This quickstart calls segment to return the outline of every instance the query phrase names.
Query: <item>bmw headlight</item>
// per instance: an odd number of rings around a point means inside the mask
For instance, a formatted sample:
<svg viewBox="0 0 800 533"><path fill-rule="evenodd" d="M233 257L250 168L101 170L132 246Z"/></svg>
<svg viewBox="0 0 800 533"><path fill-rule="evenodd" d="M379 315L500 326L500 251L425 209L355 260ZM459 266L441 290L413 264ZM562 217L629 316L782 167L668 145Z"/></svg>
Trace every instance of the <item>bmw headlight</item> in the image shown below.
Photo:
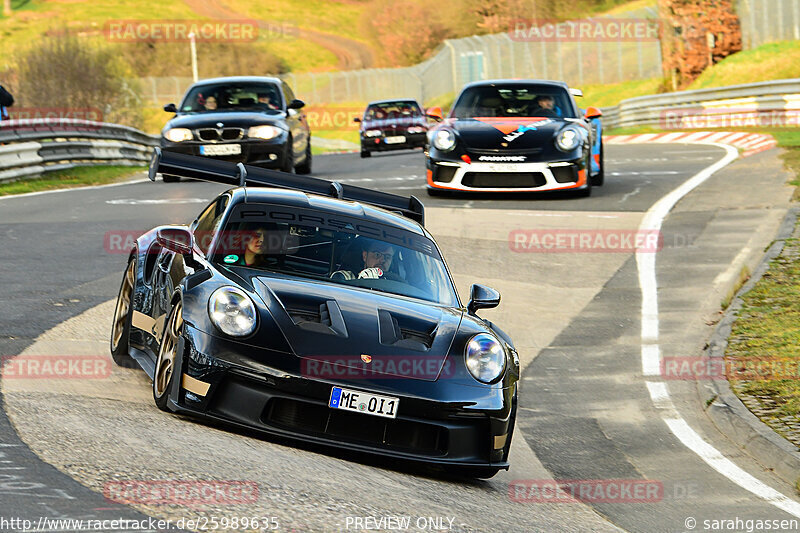
<svg viewBox="0 0 800 533"><path fill-rule="evenodd" d="M281 134L282 130L274 126L268 125L262 125L258 126L253 126L248 129L248 138L255 138L267 140L277 137Z"/></svg>
<svg viewBox="0 0 800 533"><path fill-rule="evenodd" d="M555 143L558 149L565 152L569 152L575 150L583 141L583 134L577 127L569 126L560 131L557 135Z"/></svg>
<svg viewBox="0 0 800 533"><path fill-rule="evenodd" d="M367 137L377 137L381 135L381 130L375 129L371 129L369 130L365 130L364 135Z"/></svg>
<svg viewBox="0 0 800 533"><path fill-rule="evenodd" d="M219 330L230 336L246 336L253 332L256 326L256 311L252 300L240 289L233 287L222 287L213 292L209 300L208 309L210 319Z"/></svg>
<svg viewBox="0 0 800 533"><path fill-rule="evenodd" d="M465 355L465 360L467 368L472 376L477 380L484 383L491 383L497 380L504 373L506 362L506 354L504 349L500 342L492 335L485 333L474 335L467 344Z"/></svg>
<svg viewBox="0 0 800 533"><path fill-rule="evenodd" d="M164 132L164 137L168 140L176 143L191 140L192 138L192 134L190 130L185 128L171 128Z"/></svg>
<svg viewBox="0 0 800 533"><path fill-rule="evenodd" d="M445 152L452 150L456 143L456 137L452 130L444 129L439 129L433 135L433 145L438 149Z"/></svg>

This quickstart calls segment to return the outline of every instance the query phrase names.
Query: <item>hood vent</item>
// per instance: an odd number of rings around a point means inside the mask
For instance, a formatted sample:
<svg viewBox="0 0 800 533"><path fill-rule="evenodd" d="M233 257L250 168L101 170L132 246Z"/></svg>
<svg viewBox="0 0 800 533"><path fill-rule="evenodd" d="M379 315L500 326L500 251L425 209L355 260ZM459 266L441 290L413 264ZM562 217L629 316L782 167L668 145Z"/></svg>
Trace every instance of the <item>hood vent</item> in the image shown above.
<svg viewBox="0 0 800 533"><path fill-rule="evenodd" d="M395 316L390 311L378 309L380 343L387 345L419 351L428 351L432 345L436 332L437 323L418 320L403 316Z"/></svg>
<svg viewBox="0 0 800 533"><path fill-rule="evenodd" d="M287 307L286 310L295 325L303 329L320 333L331 334L335 334L343 337L347 337L347 332L344 320L338 305L335 300L329 300L313 307Z"/></svg>

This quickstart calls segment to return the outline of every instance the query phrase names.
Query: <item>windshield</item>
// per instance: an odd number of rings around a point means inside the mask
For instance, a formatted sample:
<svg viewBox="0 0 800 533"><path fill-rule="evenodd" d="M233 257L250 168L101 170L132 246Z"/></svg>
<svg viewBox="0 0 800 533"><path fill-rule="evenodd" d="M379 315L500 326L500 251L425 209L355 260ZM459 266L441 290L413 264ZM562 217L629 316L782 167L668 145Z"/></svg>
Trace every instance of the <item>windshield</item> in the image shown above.
<svg viewBox="0 0 800 533"><path fill-rule="evenodd" d="M415 117L422 117L422 112L416 101L398 101L396 102L386 102L369 105L364 116L366 120L374 120L393 119Z"/></svg>
<svg viewBox="0 0 800 533"><path fill-rule="evenodd" d="M463 91L459 97L453 109L451 116L459 119L479 117L538 117L561 118L577 118L575 113L570 95L566 90L560 87L549 85L527 84L517 85L483 85L471 87Z"/></svg>
<svg viewBox="0 0 800 533"><path fill-rule="evenodd" d="M219 238L211 261L230 266L244 266L261 270L416 298L451 306L457 306L457 298L444 264L433 242L423 236L391 228L354 222L343 229L334 228L324 223L285 223L253 221L236 221L234 215ZM382 232L391 232L391 237L383 238L375 237ZM342 219L337 218L334 224L341 225ZM252 211L243 212L252 218Z"/></svg>
<svg viewBox="0 0 800 533"><path fill-rule="evenodd" d="M205 113L239 111L258 111L272 113L277 113L282 110L283 104L278 86L272 83L222 83L220 84L209 84L193 87L186 95L180 108L180 113Z"/></svg>

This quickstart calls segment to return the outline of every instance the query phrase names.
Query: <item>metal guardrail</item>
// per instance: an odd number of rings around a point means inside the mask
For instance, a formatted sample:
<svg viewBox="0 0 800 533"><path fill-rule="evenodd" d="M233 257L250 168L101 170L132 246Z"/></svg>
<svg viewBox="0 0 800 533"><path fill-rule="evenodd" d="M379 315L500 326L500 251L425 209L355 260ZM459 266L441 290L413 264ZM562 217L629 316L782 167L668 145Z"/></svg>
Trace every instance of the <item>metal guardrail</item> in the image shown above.
<svg viewBox="0 0 800 533"><path fill-rule="evenodd" d="M736 113L741 117L750 112L754 117L757 112L773 111L785 113L800 112L800 78L688 91L683 91L628 99L613 107L603 108L603 123L605 128L625 128L639 126L658 126L663 129L678 129L682 117L704 118L709 120L726 116Z"/></svg>
<svg viewBox="0 0 800 533"><path fill-rule="evenodd" d="M75 119L25 119L0 122L0 182L38 176L44 172L94 164L135 165L148 162L153 147L158 145L160 138L126 126Z"/></svg>

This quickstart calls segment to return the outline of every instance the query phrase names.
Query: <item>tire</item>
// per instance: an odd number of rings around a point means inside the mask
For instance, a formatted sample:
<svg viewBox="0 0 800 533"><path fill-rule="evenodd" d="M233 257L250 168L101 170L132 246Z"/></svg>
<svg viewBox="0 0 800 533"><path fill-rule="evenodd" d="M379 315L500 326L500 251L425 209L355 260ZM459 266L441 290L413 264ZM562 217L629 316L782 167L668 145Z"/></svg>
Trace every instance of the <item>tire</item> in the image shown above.
<svg viewBox="0 0 800 533"><path fill-rule="evenodd" d="M167 405L172 384L176 374L175 362L179 358L177 352L183 325L182 314L182 301L179 300L173 307L168 318L160 344L153 379L153 396L156 406L163 411L169 411Z"/></svg>
<svg viewBox="0 0 800 533"><path fill-rule="evenodd" d="M180 182L182 177L178 176L172 175L162 174L162 179L165 183L169 183Z"/></svg>
<svg viewBox="0 0 800 533"><path fill-rule="evenodd" d="M367 158L371 157L371 152L362 150L360 154L360 157L363 158Z"/></svg>
<svg viewBox="0 0 800 533"><path fill-rule="evenodd" d="M129 340L133 309L132 305L136 275L136 262L134 258L129 261L124 274L117 300L110 339L110 349L113 361L119 366L126 368L138 368L138 364L129 354Z"/></svg>
<svg viewBox="0 0 800 533"><path fill-rule="evenodd" d="M294 168L295 174L310 174L312 170L312 157L310 139L307 143L306 154L305 160L299 165Z"/></svg>
<svg viewBox="0 0 800 533"><path fill-rule="evenodd" d="M293 141L290 137L287 142L286 152L284 156L283 164L281 170L287 173L294 173L294 164Z"/></svg>
<svg viewBox="0 0 800 533"><path fill-rule="evenodd" d="M593 177L591 181L593 186L602 186L604 183L604 150L602 141L601 141L599 153L599 171L597 175Z"/></svg>

